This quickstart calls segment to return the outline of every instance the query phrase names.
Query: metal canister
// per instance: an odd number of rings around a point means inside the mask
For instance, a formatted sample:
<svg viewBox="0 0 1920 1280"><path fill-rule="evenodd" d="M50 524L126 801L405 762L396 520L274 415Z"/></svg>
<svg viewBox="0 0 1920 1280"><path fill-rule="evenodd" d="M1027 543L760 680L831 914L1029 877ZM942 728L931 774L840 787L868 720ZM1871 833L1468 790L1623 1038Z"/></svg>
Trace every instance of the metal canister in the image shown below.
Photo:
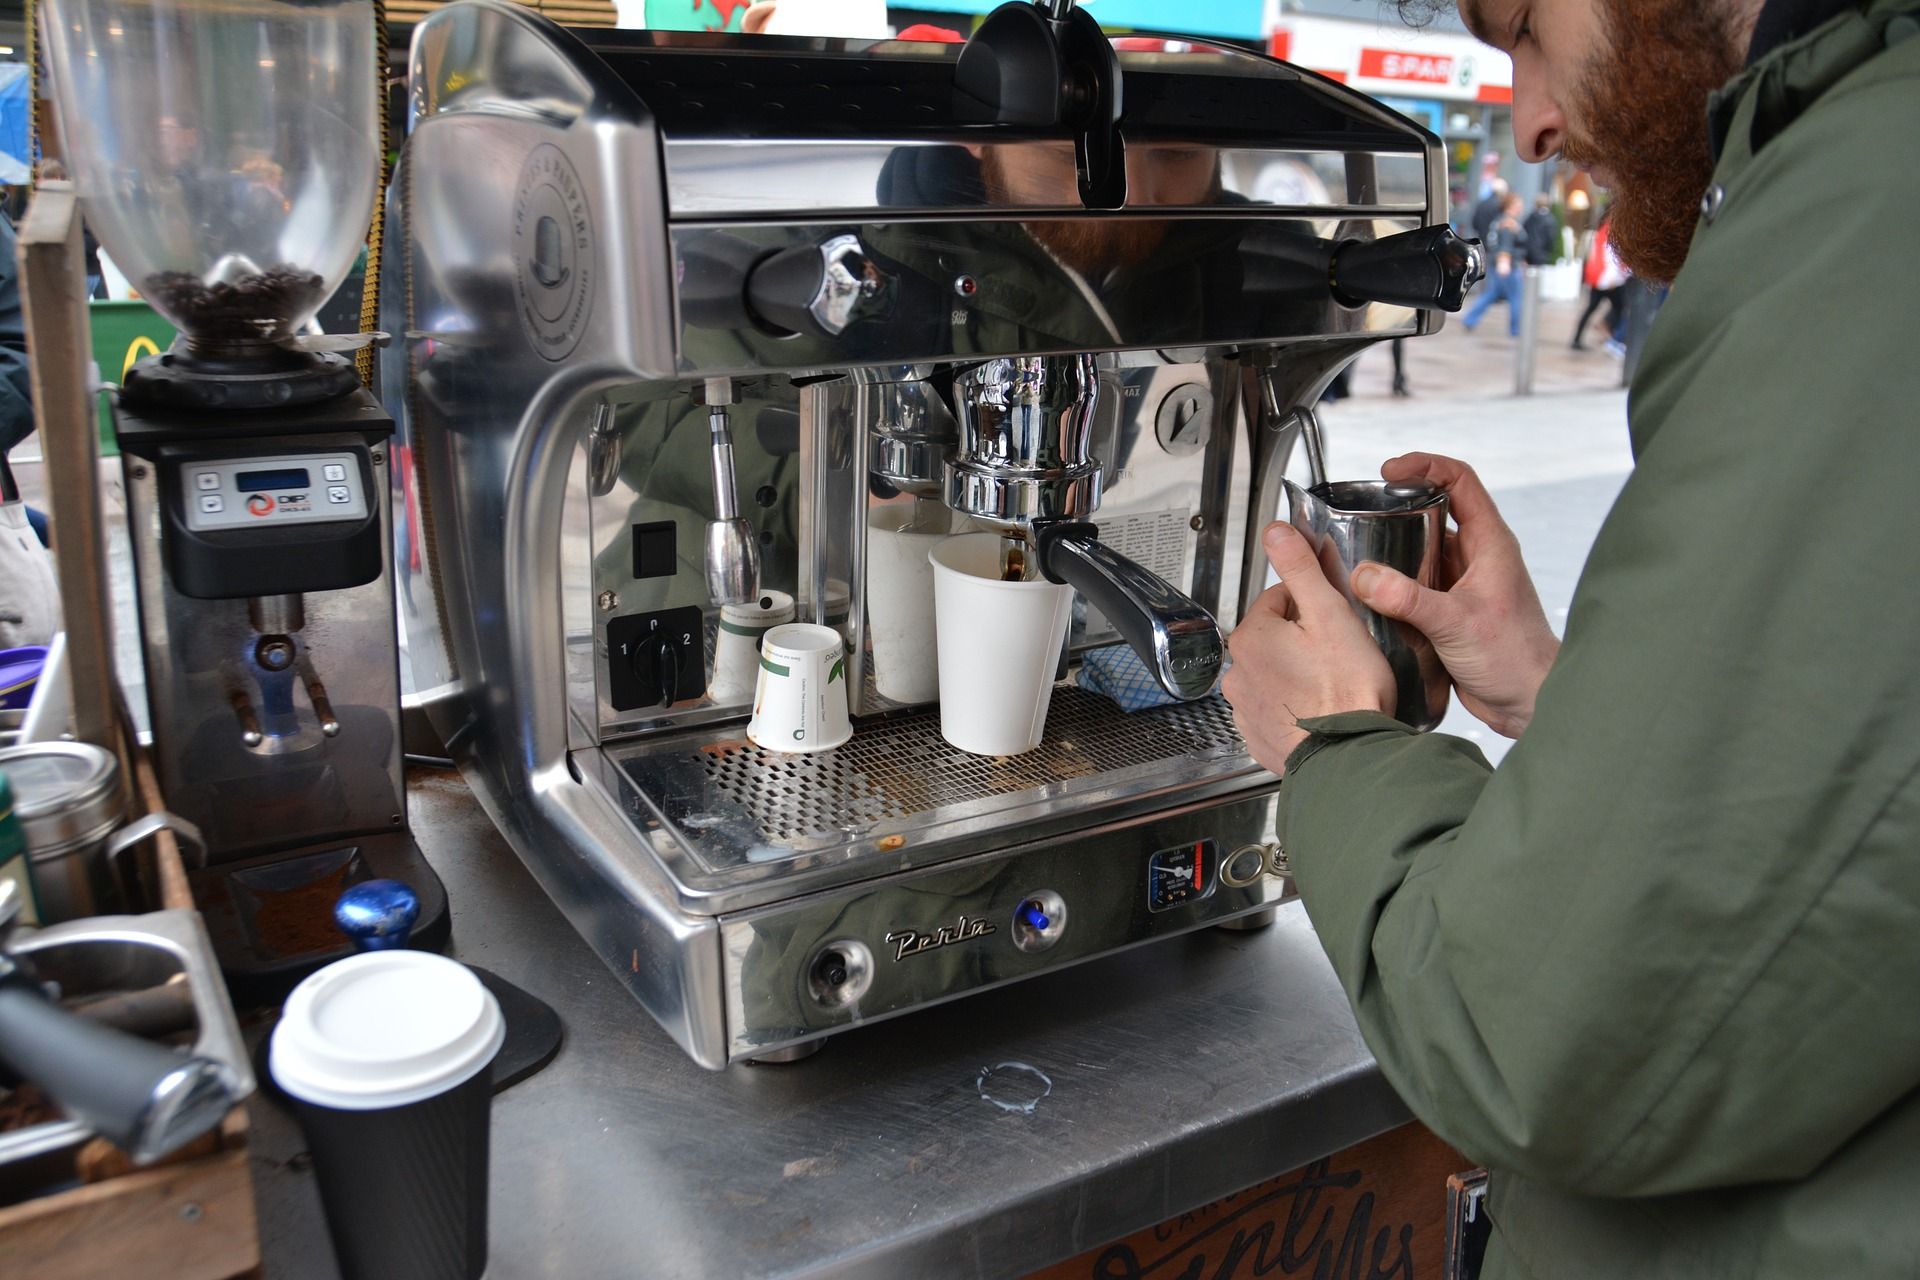
<svg viewBox="0 0 1920 1280"><path fill-rule="evenodd" d="M1329 578L1350 603L1392 668L1398 694L1394 717L1422 732L1436 728L1445 714L1452 682L1427 638L1409 625L1378 614L1354 598L1350 578L1354 569L1368 560L1387 565L1429 588L1438 588L1449 507L1446 491L1423 483L1396 485L1380 481L1334 482L1305 489L1286 481L1291 523L1312 544Z"/></svg>
<svg viewBox="0 0 1920 1280"><path fill-rule="evenodd" d="M0 749L0 768L9 776L14 794L14 811L26 840L41 923L50 924L124 909L107 852L107 841L127 817L128 801L117 757L91 743L49 742Z"/></svg>
<svg viewBox="0 0 1920 1280"><path fill-rule="evenodd" d="M4 771L0 771L0 882L11 882L14 886L14 899L19 905L18 923L33 925L39 924L39 915L25 839L14 811L14 803L11 783Z"/></svg>

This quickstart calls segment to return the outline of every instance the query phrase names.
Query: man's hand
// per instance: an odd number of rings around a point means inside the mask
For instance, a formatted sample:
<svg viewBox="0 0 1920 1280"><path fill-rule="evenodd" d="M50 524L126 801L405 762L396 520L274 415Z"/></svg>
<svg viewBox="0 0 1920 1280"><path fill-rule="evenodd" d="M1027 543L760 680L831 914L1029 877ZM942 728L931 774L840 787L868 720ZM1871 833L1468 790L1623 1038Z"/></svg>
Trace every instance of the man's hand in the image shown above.
<svg viewBox="0 0 1920 1280"><path fill-rule="evenodd" d="M1351 584L1356 597L1378 613L1407 622L1430 638L1467 711L1504 736L1516 738L1532 719L1536 695L1560 648L1522 560L1519 546L1475 472L1463 462L1437 455L1414 452L1388 461L1380 470L1388 482L1427 481L1446 489L1459 533L1448 539L1442 571L1443 590L1429 590L1386 566L1368 562L1355 568Z"/></svg>
<svg viewBox="0 0 1920 1280"><path fill-rule="evenodd" d="M1296 723L1301 719L1361 710L1392 712L1397 697L1392 672L1346 599L1327 577L1308 542L1288 525L1277 521L1264 532L1267 555L1283 581L1261 595L1231 635L1232 664L1221 685L1233 708L1235 721L1255 761L1279 775L1287 758L1307 735Z"/></svg>

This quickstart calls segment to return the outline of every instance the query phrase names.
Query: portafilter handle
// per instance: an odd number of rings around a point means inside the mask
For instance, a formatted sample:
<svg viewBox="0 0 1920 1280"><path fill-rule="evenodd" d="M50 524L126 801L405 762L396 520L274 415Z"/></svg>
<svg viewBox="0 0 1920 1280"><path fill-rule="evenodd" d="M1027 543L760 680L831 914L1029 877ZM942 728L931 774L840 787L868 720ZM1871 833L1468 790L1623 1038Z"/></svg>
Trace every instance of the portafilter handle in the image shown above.
<svg viewBox="0 0 1920 1280"><path fill-rule="evenodd" d="M1032 527L1041 572L1049 581L1074 587L1107 617L1169 695L1186 702L1198 699L1211 692L1222 668L1224 642L1218 624L1207 610L1151 572L1100 542L1096 525L1078 521L1037 522Z"/></svg>
<svg viewBox="0 0 1920 1280"><path fill-rule="evenodd" d="M1444 223L1371 241L1349 241L1335 250L1330 261L1330 280L1335 297L1349 306L1370 302L1455 312L1463 305L1466 292L1485 275L1481 243L1462 239Z"/></svg>
<svg viewBox="0 0 1920 1280"><path fill-rule="evenodd" d="M211 1058L191 1056L69 1012L51 1000L21 963L0 952L0 1064L43 1090L65 1112L127 1151L138 1164L155 1160L212 1128L241 1100L242 1092L230 1069ZM9 933L19 910L12 881L0 881L0 941Z"/></svg>

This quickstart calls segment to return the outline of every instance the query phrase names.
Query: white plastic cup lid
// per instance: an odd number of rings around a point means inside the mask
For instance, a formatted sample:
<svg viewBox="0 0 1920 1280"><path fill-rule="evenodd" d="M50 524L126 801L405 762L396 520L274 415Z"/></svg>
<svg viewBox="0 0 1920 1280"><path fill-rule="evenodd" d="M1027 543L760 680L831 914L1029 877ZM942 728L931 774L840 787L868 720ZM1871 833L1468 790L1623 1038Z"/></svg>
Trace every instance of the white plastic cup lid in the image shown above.
<svg viewBox="0 0 1920 1280"><path fill-rule="evenodd" d="M362 953L328 965L302 981L289 996L272 1038L269 1069L284 1092L307 1103L345 1110L375 1110L408 1105L438 1095L468 1080L491 1062L504 1039L504 1021L495 998L465 965L435 954L407 949Z"/></svg>

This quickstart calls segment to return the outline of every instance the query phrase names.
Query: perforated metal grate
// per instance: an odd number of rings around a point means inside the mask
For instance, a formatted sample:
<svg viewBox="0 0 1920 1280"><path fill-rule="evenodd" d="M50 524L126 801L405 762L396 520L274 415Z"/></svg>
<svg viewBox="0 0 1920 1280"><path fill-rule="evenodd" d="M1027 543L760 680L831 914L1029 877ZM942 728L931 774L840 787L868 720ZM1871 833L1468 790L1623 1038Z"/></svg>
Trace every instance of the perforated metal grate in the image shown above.
<svg viewBox="0 0 1920 1280"><path fill-rule="evenodd" d="M1199 752L1243 749L1227 704L1219 697L1132 714L1122 713L1106 698L1064 685L1055 690L1041 747L1014 757L983 757L960 752L940 738L937 710L862 725L846 746L814 755L790 755L765 751L741 739L689 748L683 759L703 769L709 789L746 811L769 843L784 844L809 834L911 818L967 802L1006 797L1123 768L1173 760Z"/></svg>

